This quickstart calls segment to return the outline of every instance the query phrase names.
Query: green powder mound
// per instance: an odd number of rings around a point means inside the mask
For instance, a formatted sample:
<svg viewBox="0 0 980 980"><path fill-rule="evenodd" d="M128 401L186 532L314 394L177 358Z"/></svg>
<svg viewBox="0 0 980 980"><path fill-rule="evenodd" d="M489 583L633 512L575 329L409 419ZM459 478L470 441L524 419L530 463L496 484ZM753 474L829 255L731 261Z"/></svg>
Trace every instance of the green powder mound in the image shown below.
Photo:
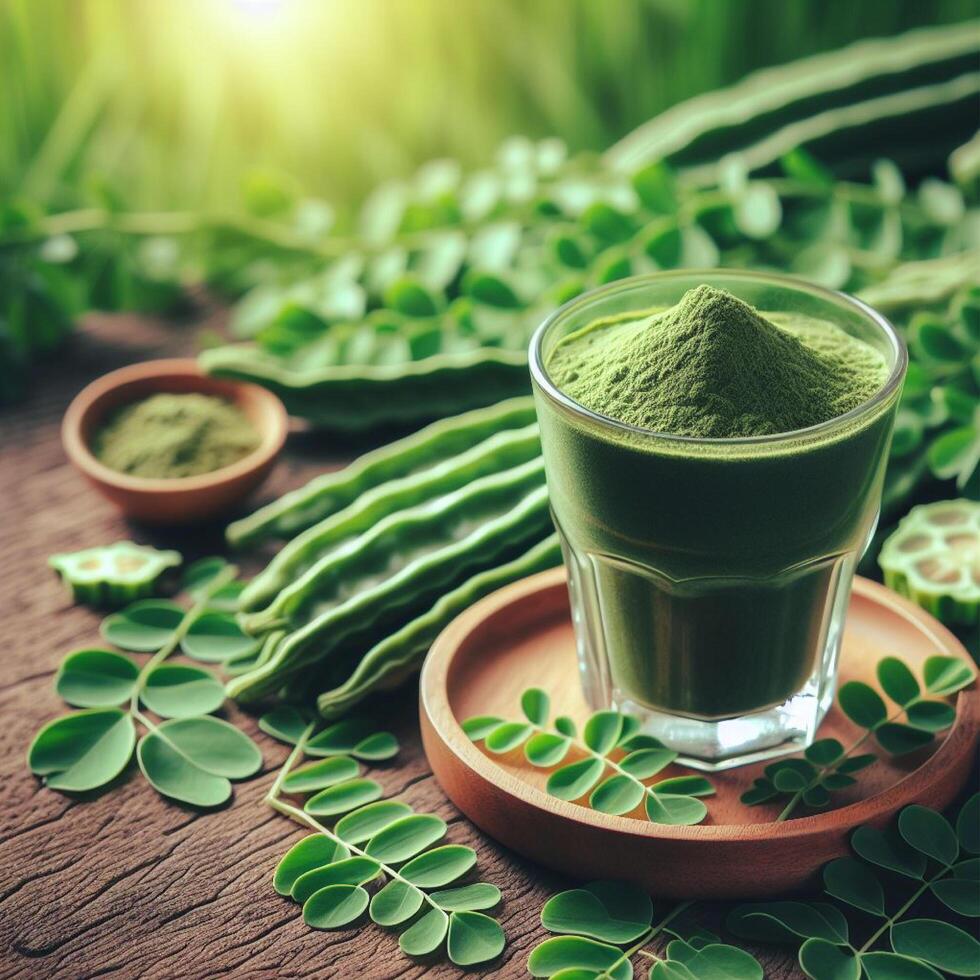
<svg viewBox="0 0 980 980"><path fill-rule="evenodd" d="M778 325L726 291L704 285L688 291L677 305L663 312L630 314L598 321L563 339L549 359L548 372L558 388L588 409L638 427L670 434L704 438L730 438L769 435L801 429L838 417L870 398L884 384L888 373L884 360L873 348L825 321L794 315L772 315Z"/></svg>
<svg viewBox="0 0 980 980"><path fill-rule="evenodd" d="M193 393L183 394L158 394L118 410L95 436L93 450L99 461L113 470L135 476L153 478L178 478L208 473L234 463L254 450L260 442L258 434L240 410L221 398Z"/></svg>

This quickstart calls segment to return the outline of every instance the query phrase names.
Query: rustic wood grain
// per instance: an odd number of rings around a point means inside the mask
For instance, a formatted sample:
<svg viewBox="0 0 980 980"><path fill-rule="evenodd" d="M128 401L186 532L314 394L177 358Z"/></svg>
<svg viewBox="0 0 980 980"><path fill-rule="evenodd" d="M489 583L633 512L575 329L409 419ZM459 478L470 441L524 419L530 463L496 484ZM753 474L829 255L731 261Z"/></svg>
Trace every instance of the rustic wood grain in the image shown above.
<svg viewBox="0 0 980 980"><path fill-rule="evenodd" d="M265 764L261 776L237 786L231 806L205 815L161 799L132 767L112 787L83 802L45 789L25 768L25 751L36 729L65 709L51 687L55 670L65 651L97 641L98 614L71 604L45 563L48 554L127 539L179 547L189 559L220 549L220 527L168 535L127 524L70 469L59 446L58 425L69 400L89 381L108 370L143 359L192 353L198 327L221 327L222 312L206 309L194 323L176 324L135 317L93 317L58 360L41 371L26 404L0 412L0 613L5 626L0 655L0 976L5 977L289 977L394 978L460 976L462 972L445 963L418 963L401 956L393 935L372 925L340 932L313 932L303 925L298 907L273 893L270 882L276 860L304 831L260 802L287 750L259 734ZM391 795L400 795L417 809L439 813L450 825L448 839L476 847L483 877L501 886L505 900L499 915L509 941L504 956L475 975L514 978L524 976L527 952L544 937L537 914L546 896L570 883L519 858L480 834L445 798L430 773L421 748L413 693L404 693L373 708L404 746L397 760L371 772ZM280 493L351 453L351 448L296 434L263 496ZM792 957L772 950L759 953L768 978L800 977ZM225 716L255 736L255 721L232 706ZM717 927L725 908L705 906L705 923Z"/></svg>

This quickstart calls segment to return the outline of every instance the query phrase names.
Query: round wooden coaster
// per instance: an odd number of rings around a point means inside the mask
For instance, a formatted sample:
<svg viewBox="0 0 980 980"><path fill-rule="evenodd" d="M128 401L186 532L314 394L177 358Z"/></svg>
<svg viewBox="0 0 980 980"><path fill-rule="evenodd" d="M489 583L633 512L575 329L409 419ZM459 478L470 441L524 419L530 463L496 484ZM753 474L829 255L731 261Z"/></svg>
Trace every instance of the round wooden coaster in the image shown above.
<svg viewBox="0 0 980 980"><path fill-rule="evenodd" d="M482 830L519 853L575 877L630 879L667 898L750 897L786 893L811 882L824 863L847 853L850 833L861 824L884 826L901 807L916 802L938 809L950 804L971 774L980 720L980 697L976 684L956 695L957 722L930 746L900 759L886 756L860 773L854 786L834 794L833 809L780 822L775 819L784 803L747 807L738 798L764 768L765 762L710 775L718 794L708 799L709 817L693 828L656 825L637 815L611 816L549 796L544 789L548 771L530 766L519 749L493 757L467 738L459 723L471 716L489 714L519 720L521 692L534 685L550 693L553 711L583 721L590 714L581 694L564 571L560 568L525 579L490 595L456 619L435 642L422 671L420 699L423 742L432 770L449 798ZM953 635L922 610L871 580L856 579L846 626L839 679L873 682L876 662L888 654L903 659L920 677L923 660L934 653L970 658ZM819 734L851 744L861 732L834 707ZM690 771L669 767L664 777Z"/></svg>

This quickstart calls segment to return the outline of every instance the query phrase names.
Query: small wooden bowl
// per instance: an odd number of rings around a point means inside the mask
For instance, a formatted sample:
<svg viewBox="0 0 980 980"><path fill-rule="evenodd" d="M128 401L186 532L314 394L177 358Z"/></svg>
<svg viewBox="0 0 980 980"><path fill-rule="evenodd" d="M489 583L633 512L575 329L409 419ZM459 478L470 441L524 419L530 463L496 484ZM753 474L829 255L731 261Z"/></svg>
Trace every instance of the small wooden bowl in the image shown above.
<svg viewBox="0 0 980 980"><path fill-rule="evenodd" d="M590 714L582 695L564 569L558 568L515 583L485 598L459 616L437 639L425 661L420 684L422 738L428 761L444 792L478 827L508 847L547 866L576 877L626 879L637 882L658 896L674 898L744 898L786 894L819 881L819 868L848 852L850 835L861 823L884 827L902 807L917 802L940 810L951 802L971 776L980 721L980 690L976 683L957 694L955 724L937 737L934 747L895 759L878 750L879 762L860 772L857 784L836 794L832 808L776 822L786 799L753 808L742 804L739 797L766 766L764 762L710 774L718 794L706 800L710 814L702 825L677 827L649 823L638 810L629 816L612 816L550 796L544 789L549 771L527 764L520 748L496 757L469 740L459 724L469 716L487 714L520 720L520 692L538 685L551 694L554 714L570 714L580 725ZM840 679L874 683L875 665L885 655L899 656L919 675L925 658L936 653L971 660L956 638L924 611L880 585L858 577L854 583L842 650ZM835 737L850 746L861 733L835 706L820 729L820 737ZM685 770L671 766L662 776L682 775Z"/></svg>
<svg viewBox="0 0 980 980"><path fill-rule="evenodd" d="M163 359L132 365L107 374L85 387L68 406L62 425L62 443L71 462L94 487L121 509L127 517L146 523L170 525L194 524L229 510L259 486L269 474L284 443L288 429L288 417L280 400L268 390L250 383L218 379L202 374L194 359ZM144 478L120 473L102 464L89 449L92 438L107 415L119 407L158 393L198 393L220 397L234 404L245 415L262 438L256 450L231 465L204 475L172 479Z"/></svg>

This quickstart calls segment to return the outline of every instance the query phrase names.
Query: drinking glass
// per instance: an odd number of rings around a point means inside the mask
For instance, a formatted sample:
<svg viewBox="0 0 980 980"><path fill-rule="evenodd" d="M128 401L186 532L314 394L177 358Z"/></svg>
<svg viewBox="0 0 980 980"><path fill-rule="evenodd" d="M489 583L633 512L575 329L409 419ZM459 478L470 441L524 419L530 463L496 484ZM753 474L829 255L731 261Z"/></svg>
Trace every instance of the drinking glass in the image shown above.
<svg viewBox="0 0 980 980"><path fill-rule="evenodd" d="M644 729L678 752L686 764L711 771L798 750L811 742L833 698L843 627L855 565L871 540L877 522L887 453L908 356L901 338L883 317L855 298L788 277L729 270L687 271L633 277L589 292L564 305L538 328L530 344L530 363L553 517L561 538L567 570L580 673L587 700L594 709L614 707L640 716ZM672 435L638 428L585 408L559 389L548 374L548 360L558 341L601 317L673 306L690 289L704 283L728 291L763 313L800 314L826 321L878 350L888 368L887 381L873 397L842 416L805 429L763 437L708 439Z"/></svg>

